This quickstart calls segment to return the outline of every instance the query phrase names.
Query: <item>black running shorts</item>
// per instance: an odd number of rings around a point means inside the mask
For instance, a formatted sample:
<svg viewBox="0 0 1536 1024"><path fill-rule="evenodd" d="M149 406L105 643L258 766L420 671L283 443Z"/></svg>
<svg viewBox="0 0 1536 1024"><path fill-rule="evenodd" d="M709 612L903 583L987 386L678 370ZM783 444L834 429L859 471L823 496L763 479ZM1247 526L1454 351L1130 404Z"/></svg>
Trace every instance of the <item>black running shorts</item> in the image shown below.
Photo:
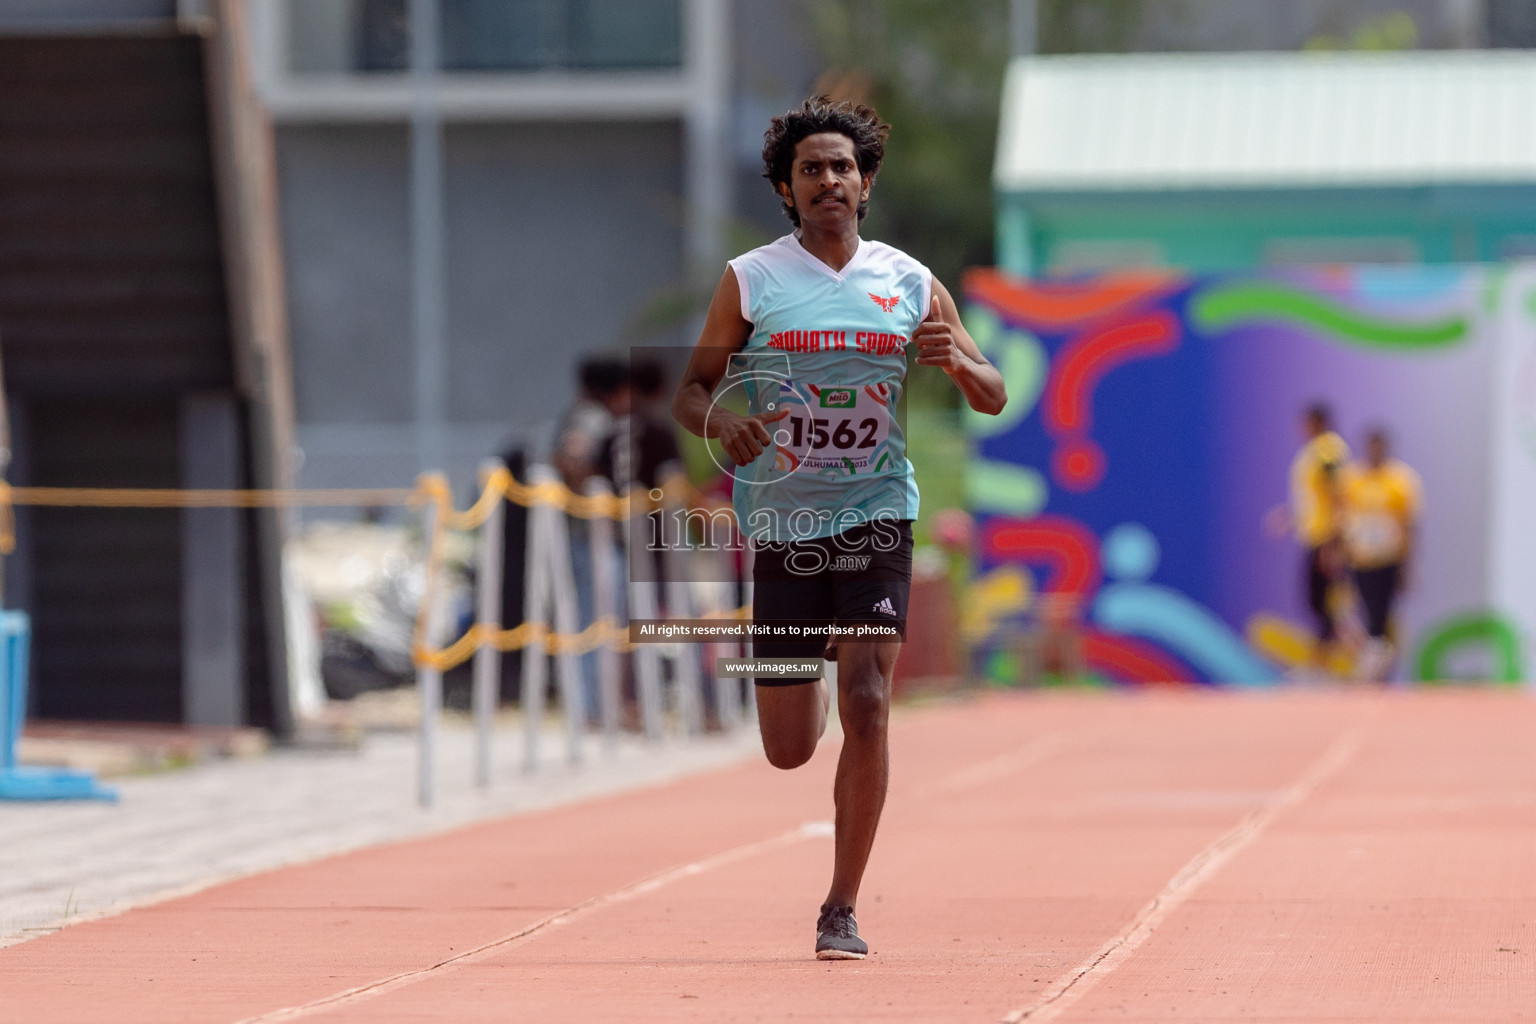
<svg viewBox="0 0 1536 1024"><path fill-rule="evenodd" d="M893 625L904 638L912 571L913 534L911 520L882 519L827 538L790 542L767 542L757 545L753 569L753 621L760 624L783 623L848 626L863 624ZM754 658L816 658L833 645L824 634L800 639L754 639ZM811 678L756 677L758 686L801 685Z"/></svg>

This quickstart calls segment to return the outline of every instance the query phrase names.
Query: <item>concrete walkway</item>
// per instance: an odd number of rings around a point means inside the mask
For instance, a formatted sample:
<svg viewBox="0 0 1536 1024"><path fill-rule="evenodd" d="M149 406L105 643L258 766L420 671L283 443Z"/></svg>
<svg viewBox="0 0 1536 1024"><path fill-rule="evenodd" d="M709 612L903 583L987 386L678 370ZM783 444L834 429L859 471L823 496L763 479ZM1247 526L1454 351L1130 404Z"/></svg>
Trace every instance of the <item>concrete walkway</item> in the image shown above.
<svg viewBox="0 0 1536 1024"><path fill-rule="evenodd" d="M562 804L621 790L649 786L761 754L755 725L728 736L650 744L626 735L613 751L604 751L599 738L588 738L584 764L568 766L562 737L551 731L541 742L541 771L523 774L521 732L503 728L494 747L492 785L484 792L473 785L473 736L466 722L448 719L439 736L437 803L428 811L417 805L417 744L412 732L371 733L358 751L274 750L260 757L209 762L177 771L113 780L121 795L120 803L0 803L0 946L13 945L73 924L274 867L303 862L388 841L432 833L477 820Z"/></svg>

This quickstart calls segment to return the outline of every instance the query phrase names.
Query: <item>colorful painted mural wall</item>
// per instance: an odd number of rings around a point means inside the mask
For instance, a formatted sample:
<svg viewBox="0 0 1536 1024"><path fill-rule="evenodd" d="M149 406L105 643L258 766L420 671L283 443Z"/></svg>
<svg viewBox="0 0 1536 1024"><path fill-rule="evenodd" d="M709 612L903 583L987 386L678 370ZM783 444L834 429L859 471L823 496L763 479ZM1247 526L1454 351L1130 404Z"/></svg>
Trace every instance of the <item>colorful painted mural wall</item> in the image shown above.
<svg viewBox="0 0 1536 1024"><path fill-rule="evenodd" d="M965 282L968 327L1007 379L1011 401L1003 416L968 419L977 454L968 468L967 495L978 522L980 576L967 617L983 671L1006 682L1010 645L1033 620L1064 608L1079 619L1088 671L1106 680L1271 684L1305 663L1310 649L1299 547L1265 530L1266 513L1286 501L1288 467L1301 443L1300 414L1310 401L1326 401L1355 453L1373 425L1389 429L1395 452L1423 478L1424 508L1413 579L1396 621L1400 678L1521 680L1536 651L1536 265L1500 267L1355 268L1219 277L1131 274L1055 283L1024 281L993 270L972 271Z"/></svg>

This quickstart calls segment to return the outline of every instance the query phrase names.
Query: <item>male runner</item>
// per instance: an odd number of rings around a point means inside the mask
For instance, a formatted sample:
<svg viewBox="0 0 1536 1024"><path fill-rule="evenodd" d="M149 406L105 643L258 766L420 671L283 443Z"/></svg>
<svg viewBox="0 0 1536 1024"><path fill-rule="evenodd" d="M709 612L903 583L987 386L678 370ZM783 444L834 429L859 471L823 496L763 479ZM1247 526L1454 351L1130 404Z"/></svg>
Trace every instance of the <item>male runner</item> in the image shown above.
<svg viewBox="0 0 1536 1024"><path fill-rule="evenodd" d="M680 424L697 435L715 439L736 466L733 499L739 523L754 545L754 621L896 627L896 638L857 642L841 634L829 651L827 635L753 643L757 657L835 657L843 744L835 779L835 861L832 881L817 924L816 955L821 959L863 959L867 950L852 913L886 795L888 776L887 730L891 680L907 612L917 494L901 425L892 414L900 398L911 343L919 363L943 368L975 410L996 415L1006 403L1004 383L964 329L953 298L922 264L894 248L858 236L889 129L869 107L817 96L772 121L765 136L764 169L796 231L733 260L722 277L672 409ZM826 726L830 696L824 678L757 677L755 689L764 751L772 765L789 770L809 761ZM746 415L725 410L712 397L729 370L749 401Z"/></svg>

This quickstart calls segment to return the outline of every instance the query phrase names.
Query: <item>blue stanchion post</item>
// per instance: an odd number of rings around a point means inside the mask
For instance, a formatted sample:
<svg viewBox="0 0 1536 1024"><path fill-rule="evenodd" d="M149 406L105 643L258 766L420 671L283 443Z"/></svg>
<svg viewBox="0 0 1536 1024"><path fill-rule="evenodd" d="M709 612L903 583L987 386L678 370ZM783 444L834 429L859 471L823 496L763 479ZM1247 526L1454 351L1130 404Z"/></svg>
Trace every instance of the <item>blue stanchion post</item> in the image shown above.
<svg viewBox="0 0 1536 1024"><path fill-rule="evenodd" d="M46 800L87 799L116 801L117 791L103 785L90 773L54 768L23 766L18 763L19 740L26 715L30 634L30 620L23 611L0 611L0 800Z"/></svg>

